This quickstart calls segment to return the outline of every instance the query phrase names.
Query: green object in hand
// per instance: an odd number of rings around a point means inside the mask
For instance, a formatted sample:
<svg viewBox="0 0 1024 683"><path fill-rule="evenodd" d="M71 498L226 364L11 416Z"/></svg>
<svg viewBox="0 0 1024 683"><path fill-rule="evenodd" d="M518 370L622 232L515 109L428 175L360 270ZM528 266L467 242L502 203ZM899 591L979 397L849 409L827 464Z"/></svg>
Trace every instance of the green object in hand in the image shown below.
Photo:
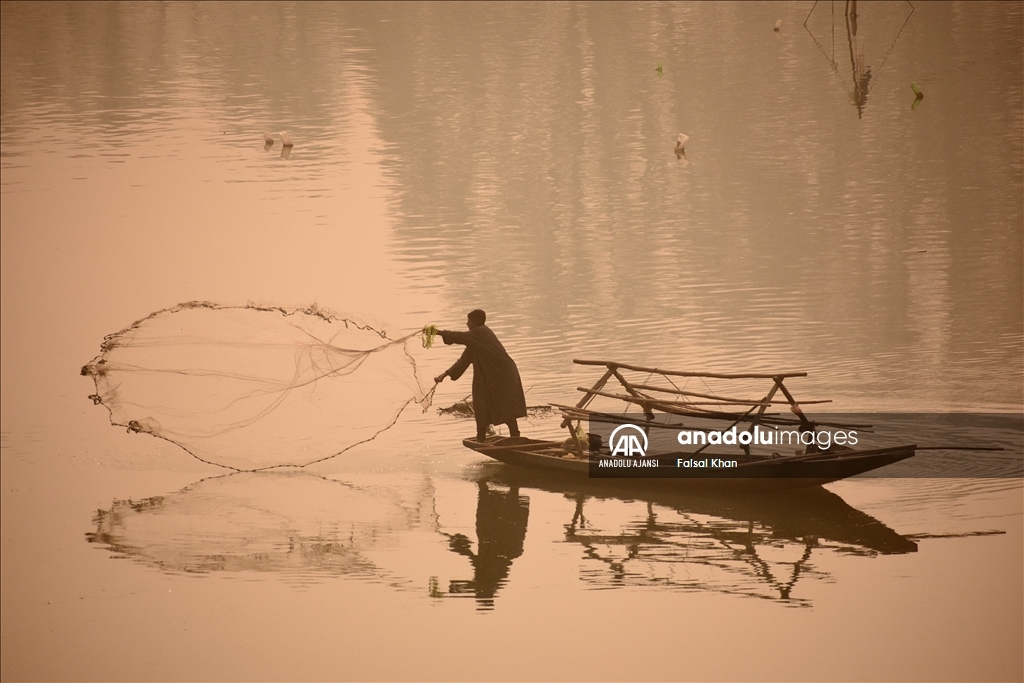
<svg viewBox="0 0 1024 683"><path fill-rule="evenodd" d="M439 331L435 324L424 326L421 334L423 347L428 349L432 347L433 342Z"/></svg>

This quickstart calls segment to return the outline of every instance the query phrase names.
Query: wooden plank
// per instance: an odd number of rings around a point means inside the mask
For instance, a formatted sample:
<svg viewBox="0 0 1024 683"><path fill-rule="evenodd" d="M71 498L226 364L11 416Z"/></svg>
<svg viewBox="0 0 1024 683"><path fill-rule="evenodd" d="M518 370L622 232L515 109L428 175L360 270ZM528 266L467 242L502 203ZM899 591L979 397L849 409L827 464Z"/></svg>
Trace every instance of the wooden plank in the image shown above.
<svg viewBox="0 0 1024 683"><path fill-rule="evenodd" d="M655 399L639 399L626 395L598 391L597 395L633 403L647 403L667 414L703 419L734 420L744 418L740 421L767 425L779 427L804 426L800 419L782 417L777 413L763 413L759 416L745 417L750 411L743 413L733 413L695 408L691 410L680 410L680 406L687 405L660 402ZM812 423L817 427L871 429L871 424L831 422L816 420ZM557 407L564 412L569 409L580 411L584 417L590 414L610 414L551 403L550 405ZM627 419L626 422L639 425L644 424L654 425L655 423ZM582 417L575 417L571 419L582 419Z"/></svg>
<svg viewBox="0 0 1024 683"><path fill-rule="evenodd" d="M597 395L637 404L656 408L664 413L701 418L734 420L745 413L730 413L705 409L697 407L687 409L688 404L673 403L646 397L637 398L629 395L589 390L578 386L579 391L590 391ZM799 421L794 420L791 424L800 424Z"/></svg>
<svg viewBox="0 0 1024 683"><path fill-rule="evenodd" d="M629 394L637 398L648 398L643 396L633 388L627 380L619 373L617 369L610 368L614 375ZM641 403L641 405L648 420L652 420L654 416L650 409L649 404Z"/></svg>
<svg viewBox="0 0 1024 683"><path fill-rule="evenodd" d="M760 400L751 400L728 397L717 396L695 392L691 392L682 390L671 389L643 384L645 385L633 385L635 389L648 391L652 391L683 396L692 396L696 397L716 400L723 405L769 405ZM708 404L704 402L688 401L685 404L699 405Z"/></svg>
<svg viewBox="0 0 1024 683"><path fill-rule="evenodd" d="M616 372L612 369L608 369L604 374L594 385L591 389L595 392L603 388L609 378ZM584 408L594 395L589 393L584 395L584 396L576 406L580 408Z"/></svg>
<svg viewBox="0 0 1024 683"><path fill-rule="evenodd" d="M683 429L687 427L682 423L665 423L635 419L641 415L618 415L585 409L580 409L570 406L552 403L551 405L561 410L564 415L569 415L574 420L587 420L615 424L632 424L643 427L650 427L666 429ZM699 431L709 431L699 428L694 428Z"/></svg>
<svg viewBox="0 0 1024 683"><path fill-rule="evenodd" d="M525 452L536 452L555 448L560 449L563 453L568 451L557 442L543 442L545 443L499 445L478 447L473 449L481 453L485 453L493 451L510 451L515 450Z"/></svg>
<svg viewBox="0 0 1024 683"><path fill-rule="evenodd" d="M781 380L776 379L773 383L773 387L764 398L764 401L770 402L778 390ZM762 421L766 410L766 408L762 407L753 418L751 422L755 427Z"/></svg>
<svg viewBox="0 0 1024 683"><path fill-rule="evenodd" d="M669 405L673 408L685 408L689 405L696 405L696 402L681 402L665 400L661 400L647 396L632 396L622 393L610 393L606 391L594 391L599 396L603 396L606 398L614 398L640 404ZM728 405L769 405L772 403L763 403L759 400L747 401L737 401L722 403ZM593 391L582 387L577 387L577 391Z"/></svg>
<svg viewBox="0 0 1024 683"><path fill-rule="evenodd" d="M613 369L609 368L600 379L596 382L592 388L592 391L600 390L606 384L608 380L615 372ZM583 409L593 398L594 394L588 391L575 407ZM566 419L561 422L561 427L565 428L569 427L569 421Z"/></svg>
<svg viewBox="0 0 1024 683"><path fill-rule="evenodd" d="M643 384L641 385L631 385L634 389L670 393L685 396L693 396L701 398L714 399L730 404L749 405L771 405L763 400L750 400L719 396L675 389L671 389ZM802 404L814 404L831 403L832 399L825 399L823 400L815 400L801 401ZM700 402L691 402L695 404L700 404Z"/></svg>
<svg viewBox="0 0 1024 683"><path fill-rule="evenodd" d="M574 364L593 366L604 366L610 368L621 368L634 371L652 373L667 376L698 377L725 379L774 379L778 377L804 377L808 374L803 371L764 373L714 373L666 370L610 361L573 359Z"/></svg>
<svg viewBox="0 0 1024 683"><path fill-rule="evenodd" d="M571 415L571 419L588 420L596 422L602 422L616 424L634 424L638 426L642 426L666 429L683 429L687 427L681 423L670 424L654 421L638 420L639 415L628 416L611 414L552 403L551 405L559 409L565 414ZM699 428L694 428L699 431L709 431Z"/></svg>
<svg viewBox="0 0 1024 683"><path fill-rule="evenodd" d="M776 377L776 383L780 391L782 391L785 397L790 403L792 412L799 416L802 426L810 428L811 426L810 422L804 414L797 402L788 390L783 383L783 376Z"/></svg>

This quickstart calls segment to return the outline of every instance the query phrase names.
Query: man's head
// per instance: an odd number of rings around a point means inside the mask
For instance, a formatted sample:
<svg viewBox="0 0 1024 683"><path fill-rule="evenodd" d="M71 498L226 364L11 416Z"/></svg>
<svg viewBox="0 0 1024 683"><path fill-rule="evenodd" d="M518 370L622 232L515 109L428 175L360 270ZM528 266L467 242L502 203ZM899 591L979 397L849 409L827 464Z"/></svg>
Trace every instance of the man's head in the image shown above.
<svg viewBox="0 0 1024 683"><path fill-rule="evenodd" d="M475 309L468 314L467 319L467 328L471 330L477 327L484 325L486 321L486 315L484 311L480 309Z"/></svg>

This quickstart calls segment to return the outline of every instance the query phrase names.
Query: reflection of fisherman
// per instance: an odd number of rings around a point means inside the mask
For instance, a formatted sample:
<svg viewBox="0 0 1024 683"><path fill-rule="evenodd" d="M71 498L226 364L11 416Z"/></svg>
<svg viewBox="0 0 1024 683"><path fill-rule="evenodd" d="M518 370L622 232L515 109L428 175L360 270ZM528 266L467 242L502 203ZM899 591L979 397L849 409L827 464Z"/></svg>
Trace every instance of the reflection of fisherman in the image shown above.
<svg viewBox="0 0 1024 683"><path fill-rule="evenodd" d="M471 551L469 539L463 533L449 536L449 544L452 551L469 558L474 570L473 581L451 581L450 592L457 593L472 589L477 600L491 604L496 593L507 577L513 560L522 554L528 522L529 498L520 495L514 486L509 492L491 491L485 482L479 481L479 488L476 527L479 548L475 554Z"/></svg>
<svg viewBox="0 0 1024 683"><path fill-rule="evenodd" d="M517 419L526 416L525 396L517 367L493 332L485 325L486 313L478 309L468 313L467 332L458 332L443 330L438 332L445 344L465 344L466 349L458 361L445 372L435 378L435 382L440 382L447 376L456 381L472 363L474 371L473 382L473 408L477 425L477 441L486 440L488 426L495 424L507 424L511 436L520 436Z"/></svg>

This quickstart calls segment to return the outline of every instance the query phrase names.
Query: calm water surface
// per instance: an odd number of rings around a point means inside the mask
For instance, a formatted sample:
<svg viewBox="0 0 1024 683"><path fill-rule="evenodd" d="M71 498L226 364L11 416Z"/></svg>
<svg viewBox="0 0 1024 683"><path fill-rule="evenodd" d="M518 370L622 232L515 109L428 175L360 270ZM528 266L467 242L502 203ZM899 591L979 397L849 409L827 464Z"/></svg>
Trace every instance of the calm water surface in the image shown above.
<svg viewBox="0 0 1024 683"><path fill-rule="evenodd" d="M575 402L575 387L595 379L572 358L605 358L701 371L804 369L797 396L833 398L838 410L1017 412L1024 406L1024 44L1020 3L858 3L854 20L843 3L787 4L304 5L2 4L2 511L3 679L489 679L1020 680L1024 675L1024 564L1021 479L859 479L772 501L707 499L551 479L488 463L460 446L473 423L437 413L409 413L375 441L307 471L229 475L162 441L112 428L78 369L96 355L104 335L183 300L325 306L400 331L461 325L467 310L480 306L521 369L529 405ZM415 354L428 377L448 367L457 353L438 346ZM471 390L465 382L441 385L434 406L449 406ZM556 435L558 417L530 417L526 434ZM263 131L289 131L295 148L263 147ZM672 151L678 133L691 135L683 158Z"/></svg>

